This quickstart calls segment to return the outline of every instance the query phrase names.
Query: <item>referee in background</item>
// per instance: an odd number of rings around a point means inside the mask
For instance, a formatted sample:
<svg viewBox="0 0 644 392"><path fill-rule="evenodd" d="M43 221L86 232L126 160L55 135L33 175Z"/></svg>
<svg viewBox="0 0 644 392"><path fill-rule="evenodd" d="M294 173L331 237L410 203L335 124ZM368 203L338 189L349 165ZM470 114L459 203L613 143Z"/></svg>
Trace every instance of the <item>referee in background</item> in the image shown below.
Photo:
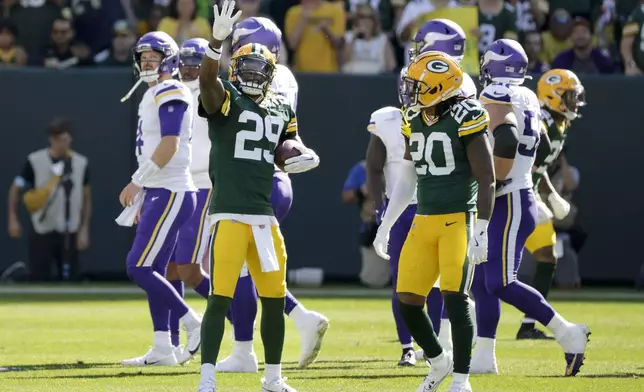
<svg viewBox="0 0 644 392"><path fill-rule="evenodd" d="M91 195L89 182L88 159L84 156L71 150L72 136L72 126L68 120L60 118L52 121L47 128L49 146L29 154L21 172L15 179L10 188L8 200L9 224L9 235L16 240L22 237L22 230L19 217L19 205L21 198L31 217L32 228L29 233L29 270L30 280L38 282L71 280L80 281L81 275L78 252L89 247L89 229L91 214Z"/></svg>

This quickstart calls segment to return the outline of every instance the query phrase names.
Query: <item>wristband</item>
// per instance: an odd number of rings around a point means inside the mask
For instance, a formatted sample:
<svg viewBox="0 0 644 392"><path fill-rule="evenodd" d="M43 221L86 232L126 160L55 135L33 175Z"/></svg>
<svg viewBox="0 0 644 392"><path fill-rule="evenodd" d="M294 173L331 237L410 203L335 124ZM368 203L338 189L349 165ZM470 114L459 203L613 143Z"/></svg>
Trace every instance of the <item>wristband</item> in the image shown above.
<svg viewBox="0 0 644 392"><path fill-rule="evenodd" d="M210 45L210 43L206 49L206 56L216 61L220 60L221 56L222 53L221 48L215 48Z"/></svg>
<svg viewBox="0 0 644 392"><path fill-rule="evenodd" d="M131 178L133 184L139 187L143 187L160 169L150 158L140 166L137 171L133 174Z"/></svg>

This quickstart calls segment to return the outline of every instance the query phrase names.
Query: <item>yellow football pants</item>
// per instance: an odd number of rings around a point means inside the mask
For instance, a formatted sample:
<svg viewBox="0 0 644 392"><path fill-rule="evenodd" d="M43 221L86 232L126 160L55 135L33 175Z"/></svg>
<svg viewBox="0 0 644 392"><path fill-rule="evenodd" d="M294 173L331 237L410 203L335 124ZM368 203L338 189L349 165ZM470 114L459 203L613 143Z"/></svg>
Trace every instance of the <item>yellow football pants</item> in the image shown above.
<svg viewBox="0 0 644 392"><path fill-rule="evenodd" d="M440 291L445 291L465 293L469 291L475 267L467 261L467 250L473 217L473 213L453 213L438 215L416 215L414 219L401 253L398 270L397 293L411 293L426 297L440 274Z"/></svg>
<svg viewBox="0 0 644 392"><path fill-rule="evenodd" d="M556 235L553 224L553 222L551 219L541 224L537 225L535 229L530 236L526 240L525 248L531 253L533 253L537 250L545 247L550 246L554 247L556 243Z"/></svg>
<svg viewBox="0 0 644 392"><path fill-rule="evenodd" d="M245 260L260 297L275 298L281 298L285 296L286 290L286 262L287 256L283 237L278 226L271 226L272 236L280 270L271 272L262 272L259 258L251 226L240 222L229 220L220 220L215 225L210 246L209 255L211 279L211 293L222 296L232 298L234 294L236 285Z"/></svg>

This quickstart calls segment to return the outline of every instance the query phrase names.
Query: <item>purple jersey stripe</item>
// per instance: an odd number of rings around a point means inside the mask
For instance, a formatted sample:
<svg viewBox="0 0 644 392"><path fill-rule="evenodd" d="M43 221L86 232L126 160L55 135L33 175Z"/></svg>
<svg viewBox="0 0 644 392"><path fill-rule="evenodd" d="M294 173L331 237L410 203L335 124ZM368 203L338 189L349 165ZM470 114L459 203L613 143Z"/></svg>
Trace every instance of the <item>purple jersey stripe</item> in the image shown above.
<svg viewBox="0 0 644 392"><path fill-rule="evenodd" d="M511 103L511 97L508 95L491 95L485 92L481 95L486 99L487 99L491 101L497 101L502 102Z"/></svg>
<svg viewBox="0 0 644 392"><path fill-rule="evenodd" d="M161 90L156 91L155 96L156 97L160 95L165 92L172 90L179 90L178 86L172 85L167 87L161 89Z"/></svg>

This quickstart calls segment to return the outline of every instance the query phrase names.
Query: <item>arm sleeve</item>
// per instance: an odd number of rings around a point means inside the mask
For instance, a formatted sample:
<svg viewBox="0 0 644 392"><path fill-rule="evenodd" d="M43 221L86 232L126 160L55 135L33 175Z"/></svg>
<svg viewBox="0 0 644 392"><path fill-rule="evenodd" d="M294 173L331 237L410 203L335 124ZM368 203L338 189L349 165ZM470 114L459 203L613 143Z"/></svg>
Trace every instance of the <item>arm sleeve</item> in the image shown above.
<svg viewBox="0 0 644 392"><path fill-rule="evenodd" d="M539 167L544 164L546 159L551 152L552 147L551 142L547 133L541 133L540 138L540 142L537 149L535 159L534 166Z"/></svg>
<svg viewBox="0 0 644 392"><path fill-rule="evenodd" d="M286 128L284 132L283 131L280 137L281 141L288 139L293 139L298 137L298 127L297 116L290 105L288 109L290 118L287 124L286 123Z"/></svg>
<svg viewBox="0 0 644 392"><path fill-rule="evenodd" d="M467 99L452 108L452 116L457 120L461 115L460 124L458 131L458 137L467 145L477 134L487 132L489 125L489 119L487 111L481 107L479 103L473 100ZM462 111L466 111L464 115L460 114Z"/></svg>
<svg viewBox="0 0 644 392"><path fill-rule="evenodd" d="M169 136L179 136L184 115L188 108L188 104L182 101L176 100L174 101L169 101L162 104L159 108L159 116L161 132L162 137Z"/></svg>
<svg viewBox="0 0 644 392"><path fill-rule="evenodd" d="M496 157L508 159L513 159L515 158L518 145L518 132L514 124L503 123L496 127L493 132L494 140L494 149L493 153Z"/></svg>
<svg viewBox="0 0 644 392"><path fill-rule="evenodd" d="M231 91L229 87L229 82L221 80L225 90L225 97L221 107L220 111L212 114L208 114L201 102L200 95L198 101L198 115L203 118L210 120L219 121L223 121L230 115L232 106L231 105L232 101L231 96Z"/></svg>
<svg viewBox="0 0 644 392"><path fill-rule="evenodd" d="M394 187L384 216L383 216L381 225L390 229L407 207L412 200L417 184L417 176L415 166L412 161L404 160L400 168L398 179Z"/></svg>
<svg viewBox="0 0 644 392"><path fill-rule="evenodd" d="M622 35L625 36L638 35L640 28L640 23L639 12L636 8L629 16L624 26L622 31Z"/></svg>

